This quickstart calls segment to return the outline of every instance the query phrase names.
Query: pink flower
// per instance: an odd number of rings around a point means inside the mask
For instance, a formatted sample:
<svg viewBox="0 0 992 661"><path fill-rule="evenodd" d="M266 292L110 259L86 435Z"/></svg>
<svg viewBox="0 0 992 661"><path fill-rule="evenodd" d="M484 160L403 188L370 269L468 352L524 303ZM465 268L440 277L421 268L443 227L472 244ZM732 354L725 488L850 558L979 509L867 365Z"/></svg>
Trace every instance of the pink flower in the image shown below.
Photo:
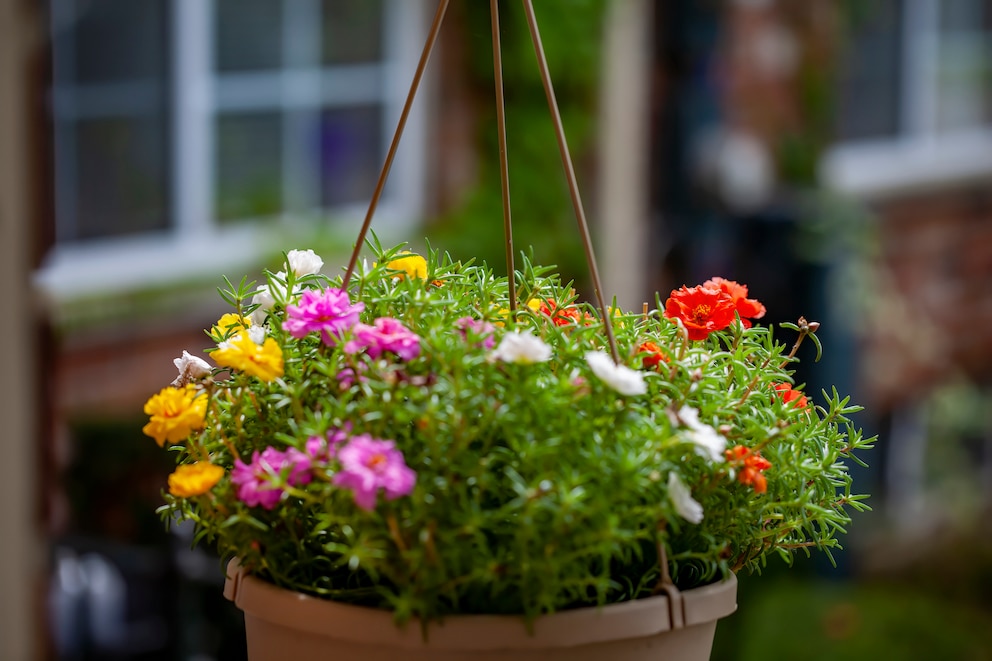
<svg viewBox="0 0 992 661"><path fill-rule="evenodd" d="M465 340L471 337L479 340L475 346L480 346L487 350L492 349L495 344L494 332L496 328L490 323L474 319L471 317L466 316L460 318L455 321L455 325Z"/></svg>
<svg viewBox="0 0 992 661"><path fill-rule="evenodd" d="M305 446L305 454L316 463L325 464L331 459L335 457L338 447L347 440L351 425L346 423L347 432L345 429L338 429L328 430L324 436L312 436L307 439Z"/></svg>
<svg viewBox="0 0 992 661"><path fill-rule="evenodd" d="M351 304L346 290L329 288L320 292L309 290L303 292L298 305L287 304L286 309L287 318L282 328L299 340L312 332L320 332L322 340L327 345L335 344L338 337L345 331L358 323L359 313L365 308L362 302Z"/></svg>
<svg viewBox="0 0 992 661"><path fill-rule="evenodd" d="M345 390L349 389L357 382L365 382L369 379L365 375L366 367L364 363L359 362L357 370L351 367L346 367L339 371L336 375L340 389ZM351 344L349 343L346 348Z"/></svg>
<svg viewBox="0 0 992 661"><path fill-rule="evenodd" d="M284 477L286 485L297 486L311 482L311 458L295 448L289 448L285 453L268 446L261 454L255 450L250 464L243 463L240 459L236 459L231 474L231 481L237 488L237 497L249 507L260 506L269 510L273 509L282 497L283 488L279 483L280 476Z"/></svg>
<svg viewBox="0 0 992 661"><path fill-rule="evenodd" d="M376 439L366 434L352 437L350 442L338 451L338 458L341 464L341 470L334 476L334 484L352 490L356 505L367 511L374 509L378 490L382 488L388 501L411 493L416 480L416 473L406 465L402 453L396 449L393 441Z"/></svg>
<svg viewBox="0 0 992 661"><path fill-rule="evenodd" d="M354 339L345 344L345 351L349 353L358 353L364 349L371 359L377 359L383 352L390 352L395 354L403 360L409 361L420 354L420 337L409 330L398 320L388 317L380 317L374 321L374 325L357 324L354 328Z"/></svg>

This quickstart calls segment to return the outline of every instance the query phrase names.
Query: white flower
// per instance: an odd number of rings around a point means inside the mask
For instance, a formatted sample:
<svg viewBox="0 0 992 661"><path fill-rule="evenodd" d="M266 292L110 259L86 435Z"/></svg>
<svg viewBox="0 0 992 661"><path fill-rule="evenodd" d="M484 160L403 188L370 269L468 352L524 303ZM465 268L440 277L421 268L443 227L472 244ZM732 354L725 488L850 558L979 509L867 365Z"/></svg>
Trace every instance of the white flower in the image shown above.
<svg viewBox="0 0 992 661"><path fill-rule="evenodd" d="M495 351L491 354L491 358L510 363L521 363L528 364L547 361L551 356L551 348L539 338L535 336L529 331L522 333L515 331L506 334Z"/></svg>
<svg viewBox="0 0 992 661"><path fill-rule="evenodd" d="M259 325L252 325L247 330L250 339L257 345L263 345L267 335L267 328Z"/></svg>
<svg viewBox="0 0 992 661"><path fill-rule="evenodd" d="M181 387L193 381L203 378L211 373L211 367L207 362L196 356L191 355L188 351L184 350L182 356L173 361L179 372L178 376L171 384L176 387Z"/></svg>
<svg viewBox="0 0 992 661"><path fill-rule="evenodd" d="M715 462L722 461L727 444L727 440L712 427L699 421L698 410L688 406L683 406L678 412L677 417L689 430L687 434L688 440L695 445L695 451L701 456Z"/></svg>
<svg viewBox="0 0 992 661"><path fill-rule="evenodd" d="M252 304L256 304L259 306L248 316L252 324L261 325L266 321L268 311L272 309L275 303L274 298L271 293L268 285L260 285L257 290L251 301Z"/></svg>
<svg viewBox="0 0 992 661"><path fill-rule="evenodd" d="M260 285L250 303L259 305L249 316L251 322L257 325L262 325L266 320L268 311L272 309L275 304L276 300L273 290L279 295L280 300L286 301L288 298L286 288L286 273L280 270L270 280L270 284ZM294 287L293 295L297 294L302 290L298 285Z"/></svg>
<svg viewBox="0 0 992 661"><path fill-rule="evenodd" d="M674 508L679 515L686 520L692 523L697 524L701 522L703 518L703 509L700 503L693 499L689 488L683 484L675 472L670 472L668 478L668 496Z"/></svg>
<svg viewBox="0 0 992 661"><path fill-rule="evenodd" d="M595 375L609 386L621 394L626 395L641 395L647 393L647 386L641 373L625 366L616 364L608 354L600 351L592 351L585 354L586 360Z"/></svg>
<svg viewBox="0 0 992 661"><path fill-rule="evenodd" d="M323 260L311 250L290 250L287 254L287 259L290 270L294 273L297 278L307 275L315 274L319 272L323 265Z"/></svg>

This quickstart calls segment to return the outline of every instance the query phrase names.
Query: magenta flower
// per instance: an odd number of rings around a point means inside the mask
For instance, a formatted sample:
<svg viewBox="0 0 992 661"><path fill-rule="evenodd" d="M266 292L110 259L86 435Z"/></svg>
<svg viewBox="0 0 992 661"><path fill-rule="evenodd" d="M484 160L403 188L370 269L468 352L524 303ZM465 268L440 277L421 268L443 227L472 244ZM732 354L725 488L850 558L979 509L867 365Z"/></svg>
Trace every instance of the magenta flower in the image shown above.
<svg viewBox="0 0 992 661"><path fill-rule="evenodd" d="M374 321L374 325L356 324L354 328L354 339L345 344L345 351L349 353L357 353L363 350L373 359L377 359L383 352L390 352L395 354L403 360L409 361L420 354L420 338L396 319L388 317L380 317Z"/></svg>
<svg viewBox="0 0 992 661"><path fill-rule="evenodd" d="M269 510L273 509L282 497L283 492L280 477L284 477L285 483L291 486L297 486L311 482L311 469L312 465L311 458L295 448L289 448L285 453L268 446L261 454L257 451L253 452L251 464L244 464L240 459L236 459L231 474L231 481L237 488L237 497L249 507L260 506Z"/></svg>
<svg viewBox="0 0 992 661"><path fill-rule="evenodd" d="M350 423L345 423L346 429L338 429L328 430L324 436L312 436L307 439L305 446L305 452L307 456L315 462L321 464L325 464L335 457L338 447L348 439L348 435L351 427Z"/></svg>
<svg viewBox="0 0 992 661"><path fill-rule="evenodd" d="M378 490L383 489L387 499L392 500L411 493L416 480L416 473L406 465L402 453L396 449L393 441L376 439L366 434L352 437L350 442L338 451L338 458L341 464L341 470L334 476L334 484L352 490L356 505L367 511L374 509Z"/></svg>
<svg viewBox="0 0 992 661"><path fill-rule="evenodd" d="M344 331L358 324L359 314L365 308L362 302L351 304L346 290L329 288L319 292L310 289L303 292L298 305L287 304L286 309L287 318L283 325L283 329L290 333L294 338L301 339L312 332L320 332L322 340L327 345L335 344Z"/></svg>
<svg viewBox="0 0 992 661"><path fill-rule="evenodd" d="M357 369L350 367L346 367L339 371L336 375L340 389L345 390L349 389L357 382L365 382L369 379L365 376L366 366L363 362L359 362ZM352 343L347 343L346 348L347 350Z"/></svg>
<svg viewBox="0 0 992 661"><path fill-rule="evenodd" d="M480 346L487 350L492 349L495 345L495 336L494 338L495 327L490 323L466 316L460 318L455 321L455 325L464 339L468 339L469 334L481 341L475 345Z"/></svg>

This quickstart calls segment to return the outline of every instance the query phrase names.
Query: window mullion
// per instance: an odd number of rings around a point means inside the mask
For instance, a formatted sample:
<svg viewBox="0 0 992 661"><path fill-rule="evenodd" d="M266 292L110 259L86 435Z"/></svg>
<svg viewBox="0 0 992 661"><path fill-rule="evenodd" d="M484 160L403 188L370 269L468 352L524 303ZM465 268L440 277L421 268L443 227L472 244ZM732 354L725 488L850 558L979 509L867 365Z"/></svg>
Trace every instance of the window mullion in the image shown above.
<svg viewBox="0 0 992 661"><path fill-rule="evenodd" d="M319 206L320 174L313 141L319 139L320 103L320 54L321 8L318 0L295 0L284 4L283 73L283 105L282 138L284 210L291 219L294 214L311 210Z"/></svg>
<svg viewBox="0 0 992 661"><path fill-rule="evenodd" d="M75 44L74 33L71 26L74 19L73 8L68 2L51 2L50 24L52 51L52 87L50 91L50 102L53 113L55 188L56 243L70 241L78 236L78 220L76 210L77 192L76 152L77 120L75 109L75 84L72 61Z"/></svg>
<svg viewBox="0 0 992 661"><path fill-rule="evenodd" d="M405 94L413 77L427 29L426 22L427 14L423 0L385 0L383 52L384 70L380 80L380 92L384 110L382 114L382 159L397 125L405 100ZM410 110L400 147L397 151L383 199L383 224L416 222L422 214L424 201L425 169L420 161L426 152L426 113L424 109L424 98L430 93L423 88ZM398 210L390 202L390 198L402 200L402 209ZM402 90L404 93L390 93L390 90ZM430 76L425 87L430 88Z"/></svg>
<svg viewBox="0 0 992 661"><path fill-rule="evenodd" d="M939 0L904 0L902 53L903 53L901 121L901 132L909 138L932 139L936 136L938 121L937 77L939 54Z"/></svg>
<svg viewBox="0 0 992 661"><path fill-rule="evenodd" d="M214 224L213 193L214 172L213 159L214 105L212 95L213 3L205 0L174 0L172 4L172 30L170 36L172 67L172 131L173 139L172 168L173 230L180 239L197 237L212 232Z"/></svg>

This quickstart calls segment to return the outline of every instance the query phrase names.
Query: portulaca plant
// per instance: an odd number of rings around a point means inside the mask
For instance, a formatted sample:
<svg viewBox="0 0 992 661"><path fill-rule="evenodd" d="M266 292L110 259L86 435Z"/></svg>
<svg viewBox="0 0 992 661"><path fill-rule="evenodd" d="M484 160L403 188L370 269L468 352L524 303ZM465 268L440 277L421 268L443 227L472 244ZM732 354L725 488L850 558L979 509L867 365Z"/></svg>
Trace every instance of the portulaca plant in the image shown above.
<svg viewBox="0 0 992 661"><path fill-rule="evenodd" d="M414 616L427 620L453 613L523 613L531 617L572 607L636 599L656 593L665 561L678 588L686 589L759 567L774 553L789 561L797 551L830 550L866 496L854 494L847 464L871 444L848 420L858 408L833 390L815 401L792 380L796 349L806 338L816 343L816 323L783 324L787 344L758 322L766 310L741 284L719 278L673 291L665 302L636 311L610 310L619 361L614 359L601 316L550 269L527 263L515 274L512 306L507 281L487 268L432 252L426 258L373 244L375 262L361 267L349 282L322 274L323 262L310 251L288 251L284 270L266 273L264 283L231 283L219 293L231 307L207 333L202 350L177 357L177 380L147 401L145 433L175 453L178 466L169 479L162 516L193 522L198 539L275 585L317 596L394 610L399 620Z"/></svg>

